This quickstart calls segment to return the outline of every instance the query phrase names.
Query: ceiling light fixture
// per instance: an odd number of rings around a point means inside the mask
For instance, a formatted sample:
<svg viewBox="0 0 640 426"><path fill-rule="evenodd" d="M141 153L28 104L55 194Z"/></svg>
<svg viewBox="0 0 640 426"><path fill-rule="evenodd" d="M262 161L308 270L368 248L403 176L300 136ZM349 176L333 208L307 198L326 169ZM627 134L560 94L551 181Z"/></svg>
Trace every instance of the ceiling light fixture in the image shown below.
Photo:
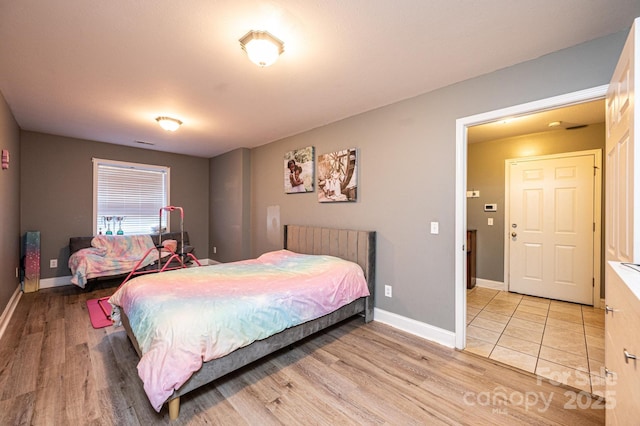
<svg viewBox="0 0 640 426"><path fill-rule="evenodd" d="M250 60L261 67L266 67L272 65L284 51L284 43L273 35L265 31L255 31L253 30L249 32L239 40L243 50L245 50Z"/></svg>
<svg viewBox="0 0 640 426"><path fill-rule="evenodd" d="M561 121L553 121L548 124L548 127L552 127L551 128L555 127L559 127L562 123Z"/></svg>
<svg viewBox="0 0 640 426"><path fill-rule="evenodd" d="M175 131L182 125L182 121L179 120L174 118L163 116L162 116L155 118L158 123L164 130L169 131Z"/></svg>

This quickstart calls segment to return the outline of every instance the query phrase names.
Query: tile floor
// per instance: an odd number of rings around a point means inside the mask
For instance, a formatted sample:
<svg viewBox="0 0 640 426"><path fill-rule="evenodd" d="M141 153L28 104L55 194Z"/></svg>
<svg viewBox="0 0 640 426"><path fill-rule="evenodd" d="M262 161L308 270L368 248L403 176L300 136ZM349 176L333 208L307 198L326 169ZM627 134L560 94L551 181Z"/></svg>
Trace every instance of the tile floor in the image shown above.
<svg viewBox="0 0 640 426"><path fill-rule="evenodd" d="M604 310L572 303L558 301L477 287L467 291L467 342L466 350L596 395L604 395Z"/></svg>

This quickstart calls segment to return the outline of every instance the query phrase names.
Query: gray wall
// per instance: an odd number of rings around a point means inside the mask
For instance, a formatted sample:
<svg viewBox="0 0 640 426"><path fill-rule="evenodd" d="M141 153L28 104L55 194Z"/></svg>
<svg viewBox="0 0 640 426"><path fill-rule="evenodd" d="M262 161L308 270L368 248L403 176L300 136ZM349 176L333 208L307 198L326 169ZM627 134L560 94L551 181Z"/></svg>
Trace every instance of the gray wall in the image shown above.
<svg viewBox="0 0 640 426"><path fill-rule="evenodd" d="M209 184L208 176L209 170L208 159L167 153L73 138L23 131L21 135L21 218L20 233L30 230L41 231L41 278L71 275L68 266L68 244L70 236L92 236L93 158L99 158L167 166L171 168L170 200L172 205L183 207L185 214L185 227L197 256L205 258L208 254ZM173 213L171 230L179 230L179 215ZM49 269L49 259L58 258L58 269Z"/></svg>
<svg viewBox="0 0 640 426"><path fill-rule="evenodd" d="M529 156L536 156L595 149L605 150L605 127L602 123L575 130L560 130L516 137L487 142L470 144L468 148L468 163L467 188L480 190L480 198L467 198L467 228L477 230L477 277L500 282L504 281L505 167L505 160ZM496 213L483 212L483 206L487 203L496 203L498 208ZM495 218L493 227L487 224L487 217Z"/></svg>
<svg viewBox="0 0 640 426"><path fill-rule="evenodd" d="M378 231L376 292L382 296L384 285L393 285L393 298L378 296L375 303L378 308L450 331L454 330L454 299L455 129L456 119L527 102L606 84L611 76L626 37L624 32L586 43L356 116L269 144L252 150L252 230L253 256L282 246L268 238L267 212L268 206L279 206L281 224L310 224ZM283 193L282 160L285 151L315 145L317 155L350 147L359 148L359 183L358 203L318 204L317 193L288 195ZM440 221L440 233L436 236L429 233L429 221Z"/></svg>
<svg viewBox="0 0 640 426"><path fill-rule="evenodd" d="M0 150L7 149L10 155L10 162L9 169L0 171L0 287L0 314L2 314L7 306L9 301L19 285L19 280L15 275L15 271L20 263L20 161L19 128L2 94L0 92Z"/></svg>
<svg viewBox="0 0 640 426"><path fill-rule="evenodd" d="M249 149L241 148L213 158L209 160L210 180L210 212L209 219L210 237L209 258L222 262L227 262L251 258L250 241L250 210L251 158ZM215 245L217 253L212 253Z"/></svg>

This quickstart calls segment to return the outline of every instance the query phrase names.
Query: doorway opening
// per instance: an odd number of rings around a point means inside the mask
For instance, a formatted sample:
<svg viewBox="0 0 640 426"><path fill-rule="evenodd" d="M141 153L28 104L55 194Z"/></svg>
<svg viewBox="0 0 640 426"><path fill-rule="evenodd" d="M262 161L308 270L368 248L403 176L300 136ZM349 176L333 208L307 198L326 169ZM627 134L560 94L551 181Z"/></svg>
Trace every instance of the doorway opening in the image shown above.
<svg viewBox="0 0 640 426"><path fill-rule="evenodd" d="M581 147L583 158L574 160L584 176L587 168L593 167L595 177L591 183L594 188L591 198L593 208L593 245L592 250L594 285L591 292L592 307L509 292L510 273L509 264L510 236L517 240L525 229L511 230L508 223L512 211L507 212L509 197L524 193L522 189L509 192L509 168L526 159L542 164L559 162L564 175L569 175L564 159L556 160L548 157L572 157L563 153L574 151L576 147L562 147L559 151L534 152L520 152L502 159L504 170L502 199L491 200L481 199L479 188L467 188L469 166L470 132L487 126L480 126L487 123L500 123L511 117L521 118L537 115L541 112L583 105L604 99L608 85L457 120L456 137L456 246L463 248L455 257L456 307L456 348L465 349L469 333L469 350L478 354L543 377L552 377L560 372L572 378L581 377L579 381L568 380L566 384L591 392L600 382L598 377L587 375L588 380L584 380L582 371L598 371L599 366L604 363L604 316L600 309L601 251L601 226L602 144L587 152ZM502 204L501 221L494 230L503 243L502 251L492 253L494 258L502 258L503 275L498 274L493 288L477 287L468 290L468 251L467 247L469 200L477 222L478 216L487 225L494 225L494 220L498 217L496 205ZM565 186L564 207L574 204L575 198ZM583 128L580 124L566 123L564 129ZM580 228L583 234L592 230L583 223ZM602 108L602 119L599 125L604 131L604 108ZM521 132L529 139L536 132ZM514 135L507 135L502 141L508 143ZM542 187L547 188L546 179L540 178ZM562 225L573 222L565 216ZM575 271L564 270L564 278ZM576 340L575 348L570 345L572 337ZM472 151L475 163L477 152ZM532 190L532 201L537 197ZM565 245L565 254L571 246ZM480 204L484 207L478 215ZM480 280L476 271L475 281ZM589 190L579 189L583 194ZM496 157L490 155L480 159ZM556 252L558 246L551 245ZM567 361L568 356L573 364Z"/></svg>
<svg viewBox="0 0 640 426"><path fill-rule="evenodd" d="M467 299L466 270L467 252L465 247L467 236L467 190L472 188L467 188L468 144L468 132L471 127L487 123L503 121L507 118L520 117L542 111L565 107L604 98L608 87L606 84L598 87L545 99L463 118L457 120L456 125L456 191L455 246L460 248L455 254L455 332L455 344L457 349L464 349L466 345L466 312ZM600 299L599 295L594 301L594 306L599 305Z"/></svg>

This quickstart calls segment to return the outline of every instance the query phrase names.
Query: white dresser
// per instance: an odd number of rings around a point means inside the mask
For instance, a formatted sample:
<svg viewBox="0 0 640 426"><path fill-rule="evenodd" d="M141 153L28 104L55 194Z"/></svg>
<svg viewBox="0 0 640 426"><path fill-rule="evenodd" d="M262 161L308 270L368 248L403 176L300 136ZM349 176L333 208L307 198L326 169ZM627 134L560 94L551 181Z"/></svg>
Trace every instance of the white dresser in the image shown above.
<svg viewBox="0 0 640 426"><path fill-rule="evenodd" d="M605 327L605 364L607 371L607 402L606 425L625 425L640 424L640 360L635 357L640 358L640 272L632 269L619 262L608 262L606 273L606 304Z"/></svg>

